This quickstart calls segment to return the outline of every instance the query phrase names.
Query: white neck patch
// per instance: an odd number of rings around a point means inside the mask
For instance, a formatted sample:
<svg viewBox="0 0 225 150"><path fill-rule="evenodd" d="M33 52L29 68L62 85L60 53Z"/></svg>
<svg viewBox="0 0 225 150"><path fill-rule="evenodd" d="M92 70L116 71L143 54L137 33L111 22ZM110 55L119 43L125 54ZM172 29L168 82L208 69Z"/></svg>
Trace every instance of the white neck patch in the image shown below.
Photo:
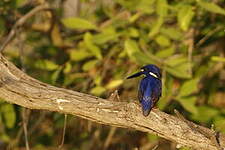
<svg viewBox="0 0 225 150"><path fill-rule="evenodd" d="M158 78L158 76L152 72L149 72L150 75L156 78Z"/></svg>

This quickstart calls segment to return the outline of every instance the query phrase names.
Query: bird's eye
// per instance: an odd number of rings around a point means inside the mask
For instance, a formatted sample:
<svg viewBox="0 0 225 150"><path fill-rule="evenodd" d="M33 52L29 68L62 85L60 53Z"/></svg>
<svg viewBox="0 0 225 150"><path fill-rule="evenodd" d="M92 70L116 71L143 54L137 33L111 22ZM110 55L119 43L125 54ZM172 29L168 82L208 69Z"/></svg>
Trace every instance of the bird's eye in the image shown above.
<svg viewBox="0 0 225 150"><path fill-rule="evenodd" d="M156 78L158 78L158 77L155 73L151 72L149 72L150 75Z"/></svg>
<svg viewBox="0 0 225 150"><path fill-rule="evenodd" d="M139 70L142 72L144 72L144 69Z"/></svg>

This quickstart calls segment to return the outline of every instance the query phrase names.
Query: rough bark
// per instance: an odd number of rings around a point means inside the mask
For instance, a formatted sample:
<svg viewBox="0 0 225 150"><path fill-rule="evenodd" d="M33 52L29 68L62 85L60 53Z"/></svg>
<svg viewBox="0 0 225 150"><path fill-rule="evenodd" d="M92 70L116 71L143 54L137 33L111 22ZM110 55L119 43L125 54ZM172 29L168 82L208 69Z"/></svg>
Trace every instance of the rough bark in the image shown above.
<svg viewBox="0 0 225 150"><path fill-rule="evenodd" d="M144 117L141 112L140 106L134 103L119 102L107 100L101 98L78 92L56 87L43 83L25 74L8 61L0 54L0 97L9 103L13 103L31 109L39 109L75 115L99 123L107 125L125 128L133 128L133 129L145 132L152 133L169 140L195 149L213 150L217 149L221 149L225 147L225 134L216 134L213 130L200 126L188 121L181 117L175 117L154 108L148 117Z"/></svg>

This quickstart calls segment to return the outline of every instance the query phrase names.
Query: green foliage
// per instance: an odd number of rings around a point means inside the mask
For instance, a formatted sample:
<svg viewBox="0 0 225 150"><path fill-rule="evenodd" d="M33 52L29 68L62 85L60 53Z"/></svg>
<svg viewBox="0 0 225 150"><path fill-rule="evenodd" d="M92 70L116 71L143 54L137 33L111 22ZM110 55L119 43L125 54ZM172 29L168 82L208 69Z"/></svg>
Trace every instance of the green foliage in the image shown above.
<svg viewBox="0 0 225 150"><path fill-rule="evenodd" d="M99 1L83 0L79 2L79 9L71 13L55 0L50 0L50 6L57 6L51 15L46 11L42 11L27 21L23 29L5 50L5 54L19 67L24 66L28 74L39 80L58 86L106 98L114 91L118 89L122 101L137 100L137 80L124 80L131 72L135 72L142 66L148 64L156 64L162 69L163 93L158 105L161 110L172 113L174 108L183 113L188 119L205 125L209 127L214 124L217 131L225 132L224 120L225 116L224 89L224 35L224 24L225 6L223 0L214 1L198 0L183 1L177 0L131 0ZM110 130L97 127L72 116L69 120L66 142L66 149L101 149ZM57 145L61 135L61 130L63 123L63 116L58 114L53 116L49 114L38 125L39 129L33 129L30 138L35 148L42 149ZM0 37L5 37L17 19L27 13L33 6L27 4L29 0L12 0L8 1L0 1ZM0 140L8 144L16 137L15 133L19 132L21 116L19 107L0 102ZM117 139L125 139L122 144L120 140L116 140L110 145L111 149L131 149L141 146L133 143L153 142L161 139L152 135L138 137L135 141L126 138L124 131L119 129L115 132ZM40 114L33 112L30 118L29 127L35 125ZM23 54L20 54L21 45L25 48ZM21 144L15 146L19 147L24 144L20 139ZM68 12L70 17L65 17ZM20 55L23 59L21 63Z"/></svg>

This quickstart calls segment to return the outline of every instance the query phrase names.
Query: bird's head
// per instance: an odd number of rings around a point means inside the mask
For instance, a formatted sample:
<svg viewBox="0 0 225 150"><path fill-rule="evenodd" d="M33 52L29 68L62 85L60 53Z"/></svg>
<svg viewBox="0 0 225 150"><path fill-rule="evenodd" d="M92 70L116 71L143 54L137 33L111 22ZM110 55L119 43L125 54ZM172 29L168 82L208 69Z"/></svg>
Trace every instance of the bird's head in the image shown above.
<svg viewBox="0 0 225 150"><path fill-rule="evenodd" d="M126 78L128 79L137 77L141 75L145 75L147 77L153 77L157 79L161 79L161 73L160 69L156 66L152 64L148 65L147 65L141 68L140 72L134 74Z"/></svg>

